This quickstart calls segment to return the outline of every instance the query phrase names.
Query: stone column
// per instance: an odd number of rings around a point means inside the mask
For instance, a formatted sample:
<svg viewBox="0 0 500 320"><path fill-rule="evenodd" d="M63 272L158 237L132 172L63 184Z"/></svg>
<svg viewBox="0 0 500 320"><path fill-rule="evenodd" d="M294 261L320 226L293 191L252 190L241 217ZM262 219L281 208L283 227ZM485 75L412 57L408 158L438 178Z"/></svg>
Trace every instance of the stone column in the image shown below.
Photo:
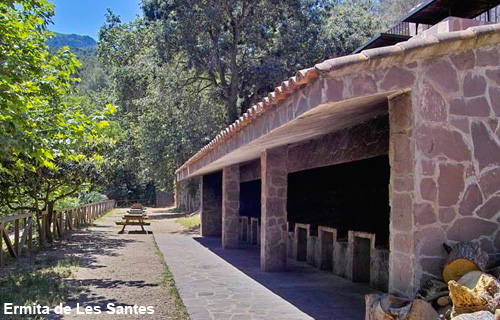
<svg viewBox="0 0 500 320"><path fill-rule="evenodd" d="M233 249L238 248L239 231L240 185L240 172L239 165L234 165L223 168L222 187L222 244L223 249Z"/></svg>
<svg viewBox="0 0 500 320"><path fill-rule="evenodd" d="M203 176L201 180L201 223L200 232L202 236L212 236L221 237L222 227L222 188L221 173L210 174Z"/></svg>
<svg viewBox="0 0 500 320"><path fill-rule="evenodd" d="M411 91L389 99L388 103L390 127L389 158L391 168L390 185L390 245L389 268L389 292L412 296L418 288L415 275L416 271L416 263L414 239L414 209L415 189L414 185L415 171L415 147L414 138L412 102Z"/></svg>
<svg viewBox="0 0 500 320"><path fill-rule="evenodd" d="M271 272L276 271L285 271L286 267L287 225L287 168L288 146L278 148L262 152L261 159L261 175L262 179L261 198L261 252L260 257L262 270Z"/></svg>

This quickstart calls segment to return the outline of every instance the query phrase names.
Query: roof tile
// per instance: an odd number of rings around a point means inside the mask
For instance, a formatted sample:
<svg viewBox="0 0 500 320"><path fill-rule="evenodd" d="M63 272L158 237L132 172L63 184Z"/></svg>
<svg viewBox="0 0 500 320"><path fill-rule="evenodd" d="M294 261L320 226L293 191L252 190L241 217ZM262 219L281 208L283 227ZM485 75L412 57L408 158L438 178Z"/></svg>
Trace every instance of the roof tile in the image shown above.
<svg viewBox="0 0 500 320"><path fill-rule="evenodd" d="M232 124L223 130L208 144L200 150L175 171L178 173L191 165L200 159L211 150L222 144L238 132L245 126L249 124L273 105L277 104L281 100L318 76L318 72L329 72L350 66L358 65L366 61L371 60L379 59L391 56L397 56L416 49L424 49L440 43L451 41L464 40L484 35L493 34L500 39L500 24L489 24L485 25L472 27L462 31L438 34L438 35L426 38L413 38L407 41L396 44L397 45L365 50L359 53L327 60L321 63L317 64L313 68L309 68L297 71L295 75L284 81L275 90L262 99L262 101L248 109L246 113Z"/></svg>

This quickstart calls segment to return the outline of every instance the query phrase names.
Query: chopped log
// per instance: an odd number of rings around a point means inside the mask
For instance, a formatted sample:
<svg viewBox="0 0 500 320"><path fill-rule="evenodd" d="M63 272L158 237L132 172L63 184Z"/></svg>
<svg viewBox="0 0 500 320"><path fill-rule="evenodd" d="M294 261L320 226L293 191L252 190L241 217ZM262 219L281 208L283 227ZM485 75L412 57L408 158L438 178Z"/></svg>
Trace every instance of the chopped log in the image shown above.
<svg viewBox="0 0 500 320"><path fill-rule="evenodd" d="M463 314L456 317L452 318L452 320L496 320L495 315L488 311L480 311L472 313L464 314Z"/></svg>
<svg viewBox="0 0 500 320"><path fill-rule="evenodd" d="M409 300L386 294L382 295L371 294L365 295L366 309L365 320L436 320L439 316L429 303L421 299Z"/></svg>
<svg viewBox="0 0 500 320"><path fill-rule="evenodd" d="M431 302L441 297L446 296L449 294L448 288L447 284L441 281L433 279L429 279L422 285L421 289L417 292L417 297L422 299L428 302Z"/></svg>
<svg viewBox="0 0 500 320"><path fill-rule="evenodd" d="M500 281L490 275L485 273L472 272L467 274L458 281L451 280L448 285L453 305L452 318L461 314L473 313L479 311L487 311L494 313L497 308L500 308Z"/></svg>
<svg viewBox="0 0 500 320"><path fill-rule="evenodd" d="M481 250L479 243L475 242L460 242L451 248L447 260L443 269L443 278L446 283L451 280L457 280L470 271L485 271L489 257L487 253Z"/></svg>
<svg viewBox="0 0 500 320"><path fill-rule="evenodd" d="M471 271L466 274L459 279L458 282L460 285L468 287L470 289L474 289L483 273L480 271Z"/></svg>

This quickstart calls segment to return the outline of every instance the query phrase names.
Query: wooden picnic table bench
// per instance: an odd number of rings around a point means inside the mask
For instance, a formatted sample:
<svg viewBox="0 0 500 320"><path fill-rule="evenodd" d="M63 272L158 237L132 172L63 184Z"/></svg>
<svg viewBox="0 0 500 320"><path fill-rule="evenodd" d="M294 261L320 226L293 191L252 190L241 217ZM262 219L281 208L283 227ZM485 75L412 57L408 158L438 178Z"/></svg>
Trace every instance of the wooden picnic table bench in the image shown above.
<svg viewBox="0 0 500 320"><path fill-rule="evenodd" d="M124 233L124 231L127 225L141 226L141 229L146 232L146 231L143 226L147 226L150 225L150 222L146 222L145 220L149 220L149 218L144 214L126 214L122 217L122 221L120 221L114 222L118 225L122 225L123 227L119 233Z"/></svg>

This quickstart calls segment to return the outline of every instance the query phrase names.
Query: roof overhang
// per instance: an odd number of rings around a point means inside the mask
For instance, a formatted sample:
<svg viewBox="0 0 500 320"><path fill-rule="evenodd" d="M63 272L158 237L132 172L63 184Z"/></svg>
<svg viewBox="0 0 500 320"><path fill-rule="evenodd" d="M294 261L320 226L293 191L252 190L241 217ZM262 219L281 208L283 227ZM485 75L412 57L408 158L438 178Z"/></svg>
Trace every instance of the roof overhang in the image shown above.
<svg viewBox="0 0 500 320"><path fill-rule="evenodd" d="M433 25L446 18L452 16L463 18L473 18L491 9L500 4L500 0L427 0L420 4L406 15L402 20L404 22L409 22Z"/></svg>
<svg viewBox="0 0 500 320"><path fill-rule="evenodd" d="M387 97L395 92L387 92L366 97L330 103L324 103L308 111L289 122L252 141L247 144L233 150L213 161L199 168L191 167L193 169L186 174L181 175L181 179L193 177L217 171L227 166L234 164L241 163L260 158L261 154L264 150L297 143L316 138L320 136L362 123L387 112Z"/></svg>
<svg viewBox="0 0 500 320"><path fill-rule="evenodd" d="M401 35L386 33L380 33L358 48L353 52L355 54L367 49L371 49L374 48L394 45L400 42L409 40L412 36Z"/></svg>

